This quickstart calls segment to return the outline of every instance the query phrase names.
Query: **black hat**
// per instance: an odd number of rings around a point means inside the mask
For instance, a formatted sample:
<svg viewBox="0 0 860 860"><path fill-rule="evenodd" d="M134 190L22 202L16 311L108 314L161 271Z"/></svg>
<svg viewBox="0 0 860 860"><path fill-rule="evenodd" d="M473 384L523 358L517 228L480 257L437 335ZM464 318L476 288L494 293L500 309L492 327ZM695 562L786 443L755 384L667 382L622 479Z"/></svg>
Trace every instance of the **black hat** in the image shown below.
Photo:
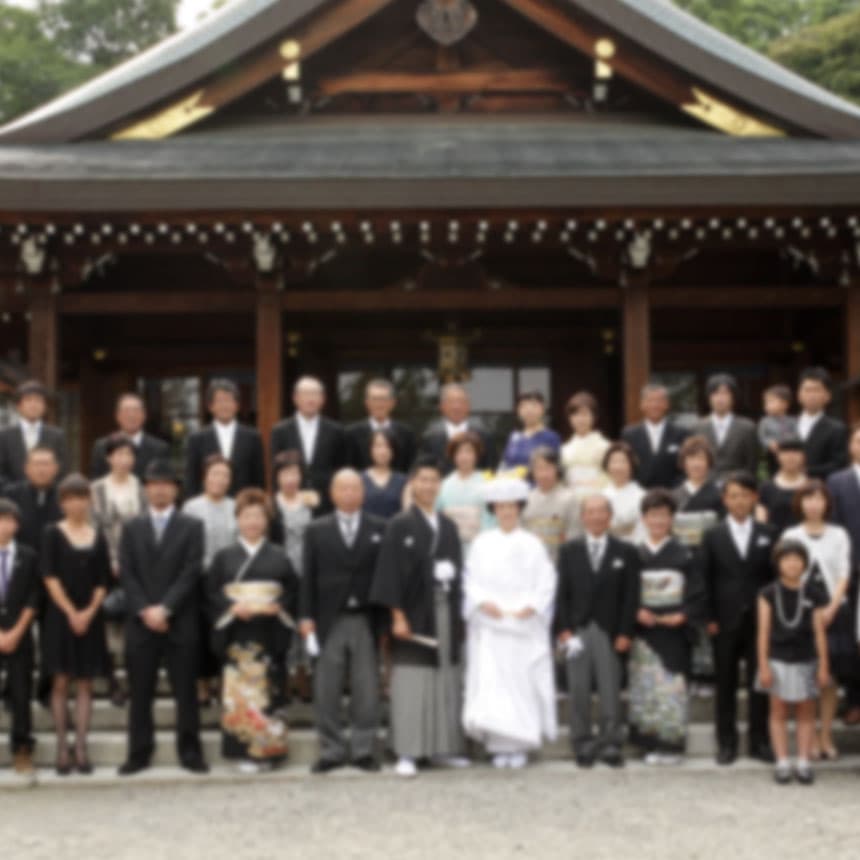
<svg viewBox="0 0 860 860"><path fill-rule="evenodd" d="M169 462L164 460L154 460L147 465L144 476L144 483L155 482L171 482L179 485L180 482L174 470Z"/></svg>

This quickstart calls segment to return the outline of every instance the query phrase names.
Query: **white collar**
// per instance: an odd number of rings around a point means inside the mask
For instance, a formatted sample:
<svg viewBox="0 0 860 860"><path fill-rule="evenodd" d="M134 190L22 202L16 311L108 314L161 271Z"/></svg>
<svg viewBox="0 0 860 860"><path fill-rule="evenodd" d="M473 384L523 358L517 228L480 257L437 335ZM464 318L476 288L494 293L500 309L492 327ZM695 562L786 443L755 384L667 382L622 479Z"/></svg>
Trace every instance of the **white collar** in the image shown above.
<svg viewBox="0 0 860 860"><path fill-rule="evenodd" d="M448 437L463 433L468 432L469 428L467 419L459 424L454 424L445 419L444 423Z"/></svg>
<svg viewBox="0 0 860 860"><path fill-rule="evenodd" d="M348 513L337 509L335 510L338 520L341 522L355 522L356 527L360 524L361 514L361 509L357 510L351 513Z"/></svg>
<svg viewBox="0 0 860 860"><path fill-rule="evenodd" d="M175 508L174 504L169 506L169 507L159 511L150 506L148 507L150 518L157 520L163 518L168 519L173 515Z"/></svg>
<svg viewBox="0 0 860 860"><path fill-rule="evenodd" d="M860 479L860 463L854 463L852 467L858 479L859 481Z"/></svg>
<svg viewBox="0 0 860 860"><path fill-rule="evenodd" d="M307 427L311 427L316 426L319 420L319 414L313 416L309 418L306 417L301 413L297 411L295 414L297 421L301 424Z"/></svg>
<svg viewBox="0 0 860 860"><path fill-rule="evenodd" d="M238 540L240 544L251 558L255 557L264 544L265 542L265 538L261 538L256 545L252 545L240 536Z"/></svg>
<svg viewBox="0 0 860 860"><path fill-rule="evenodd" d="M0 546L0 553L5 549L9 554L8 558L9 562L9 567L7 573L11 573L11 564L16 556L17 547L15 539L12 539L9 544L5 548Z"/></svg>
<svg viewBox="0 0 860 860"><path fill-rule="evenodd" d="M37 419L36 421L30 421L26 419L19 415L18 417L20 426L25 429L36 431L40 429L43 423L41 419Z"/></svg>
<svg viewBox="0 0 860 860"><path fill-rule="evenodd" d="M139 430L138 432L132 435L128 436L132 442L135 447L139 447L142 442L144 434L143 430ZM123 435L128 435L127 433Z"/></svg>
<svg viewBox="0 0 860 860"><path fill-rule="evenodd" d="M734 416L732 412L729 412L722 416L718 416L717 414L712 412L710 417L713 423L719 426L726 425L730 423Z"/></svg>
<svg viewBox="0 0 860 860"><path fill-rule="evenodd" d="M686 480L684 483L684 487L690 495L694 495L704 486L704 482L698 486L694 486L690 480Z"/></svg>
<svg viewBox="0 0 860 860"><path fill-rule="evenodd" d="M645 545L653 555L658 554L661 549L670 541L672 535L667 535L657 544L652 543L650 537L646 537L644 541Z"/></svg>
<svg viewBox="0 0 860 860"><path fill-rule="evenodd" d="M385 420L384 422L379 422L372 417L368 418L369 425L372 431L382 430L386 430L391 428L392 422L390 418Z"/></svg>
<svg viewBox="0 0 860 860"><path fill-rule="evenodd" d="M645 420L645 426L651 431L656 433L662 430L665 426L667 422L667 418L663 418L660 422L654 423L646 419Z"/></svg>
<svg viewBox="0 0 860 860"><path fill-rule="evenodd" d="M435 533L438 529L438 523L439 525L438 515L435 511L432 513L427 513L424 509L417 505L416 506Z"/></svg>
<svg viewBox="0 0 860 860"><path fill-rule="evenodd" d="M745 534L752 529L753 521L752 516L748 516L744 521L739 523L733 516L728 515L727 520L731 529L737 533L741 534Z"/></svg>
<svg viewBox="0 0 860 860"><path fill-rule="evenodd" d="M608 539L608 532L604 532L601 536L595 536L590 533L586 531L585 535L588 545L597 544L602 547L607 541Z"/></svg>
<svg viewBox="0 0 860 860"><path fill-rule="evenodd" d="M235 431L237 425L237 421L234 417L234 419L227 423L223 423L216 420L213 421L213 425L217 431L222 432L230 432Z"/></svg>

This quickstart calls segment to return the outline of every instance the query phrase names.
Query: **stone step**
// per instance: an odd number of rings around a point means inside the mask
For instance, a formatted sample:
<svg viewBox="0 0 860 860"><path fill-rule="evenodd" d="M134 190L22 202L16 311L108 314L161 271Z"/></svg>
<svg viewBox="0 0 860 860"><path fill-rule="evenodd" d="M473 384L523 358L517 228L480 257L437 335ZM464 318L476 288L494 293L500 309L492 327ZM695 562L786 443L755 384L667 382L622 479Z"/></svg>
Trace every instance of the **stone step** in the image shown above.
<svg viewBox="0 0 860 860"><path fill-rule="evenodd" d="M90 734L89 751L92 763L97 767L116 767L124 761L127 751L127 738L123 731L97 731ZM290 732L290 765L310 765L318 757L318 743L316 733L311 729L295 729ZM688 756L692 758L713 757L716 751L713 728L706 724L691 724L688 735ZM176 765L175 738L172 731L159 730L156 734L156 750L152 764L160 766ZM56 740L52 732L36 732L36 762L39 767L53 768L56 756ZM569 736L566 727L561 727L558 740L544 747L539 756L544 762L570 758ZM208 729L201 733L206 759L213 765L223 763L220 753L221 737L219 730ZM860 732L839 727L835 734L835 741L843 754L860 754ZM0 753L0 767L8 765L11 758L5 743ZM636 757L636 751L628 748L628 757ZM385 733L380 732L380 740L384 745ZM479 750L476 757L482 757Z"/></svg>
<svg viewBox="0 0 860 860"><path fill-rule="evenodd" d="M102 695L94 700L92 723L92 731L111 730L123 730L127 724L127 706L118 708ZM175 710L173 702L166 693L155 700L154 715L156 727L167 729L174 727ZM291 727L309 727L314 725L313 706L309 703L296 701L288 706L288 721ZM710 696L706 698L694 697L691 701L691 723L711 723L713 719L714 699ZM32 711L35 731L51 731L53 727L52 717L49 710L34 701ZM205 727L218 727L219 706L201 708L201 724ZM560 694L558 698L558 719L561 724L567 724L569 710L567 697ZM746 719L746 694L740 693L738 707L739 719ZM9 727L9 714L0 707L0 733ZM383 723L387 723L387 705L383 704ZM598 710L596 700L593 706L593 717L597 720Z"/></svg>

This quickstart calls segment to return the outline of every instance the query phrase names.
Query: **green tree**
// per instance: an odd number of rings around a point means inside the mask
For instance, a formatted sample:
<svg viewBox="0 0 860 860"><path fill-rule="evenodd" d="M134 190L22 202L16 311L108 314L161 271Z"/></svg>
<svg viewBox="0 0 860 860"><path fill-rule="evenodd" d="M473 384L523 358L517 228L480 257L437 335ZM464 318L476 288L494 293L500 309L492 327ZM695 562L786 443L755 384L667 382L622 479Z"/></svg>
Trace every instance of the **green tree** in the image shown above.
<svg viewBox="0 0 860 860"><path fill-rule="evenodd" d="M104 70L138 53L176 31L176 11L179 0L57 0L38 0L40 16L48 34L67 57L90 65L95 72Z"/></svg>
<svg viewBox="0 0 860 860"><path fill-rule="evenodd" d="M858 0L675 0L676 4L720 30L755 49L766 53L771 43L807 27L814 26L858 7Z"/></svg>
<svg viewBox="0 0 860 860"><path fill-rule="evenodd" d="M68 59L44 33L38 13L30 10L0 4L0 123L5 122L84 80L89 72L79 63Z"/></svg>
<svg viewBox="0 0 860 860"><path fill-rule="evenodd" d="M769 53L772 58L800 74L841 95L860 101L860 7L847 13L799 31L776 41L769 47Z"/></svg>

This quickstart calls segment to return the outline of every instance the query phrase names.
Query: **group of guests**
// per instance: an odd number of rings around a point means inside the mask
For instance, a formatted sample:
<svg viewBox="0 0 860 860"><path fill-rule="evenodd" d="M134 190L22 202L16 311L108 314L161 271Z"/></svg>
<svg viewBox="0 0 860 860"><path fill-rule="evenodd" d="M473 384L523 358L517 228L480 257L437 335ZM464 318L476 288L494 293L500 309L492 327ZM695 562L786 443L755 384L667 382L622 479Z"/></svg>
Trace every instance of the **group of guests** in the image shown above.
<svg viewBox="0 0 860 860"><path fill-rule="evenodd" d="M613 442L600 433L598 403L581 391L566 404L571 433L567 443L546 425L546 404L540 392L522 393L517 402L518 427L497 457L493 439L471 414L468 391L455 383L441 389L439 418L421 438L393 416L397 398L388 380L372 380L365 390L366 419L346 428L324 416L325 391L321 381L305 376L293 388L294 414L271 429L269 477L260 433L238 422L240 392L230 380L213 380L206 396L212 422L187 440L183 481L172 471L166 443L145 432L145 403L133 392L118 398L115 431L94 444L90 478L68 473L64 433L44 421L49 393L36 381L17 390L18 422L0 433L0 667L5 670L16 771L32 772L30 697L34 665L39 664L39 698L51 708L57 734L56 772L91 772L87 749L94 680L107 677L116 706L129 702L128 754L121 775L148 768L154 752L153 704L159 668L166 665L177 708L177 750L180 763L194 773L208 770L200 742L199 709L220 693L223 754L249 773L273 767L288 757L287 704L291 695L312 694L320 743L317 774L349 764L377 770L380 702L387 691L391 706L389 743L399 776L413 777L421 764L468 767L470 743L483 745L497 767L523 768L532 752L557 736L556 687L559 680L570 696L571 743L578 766L622 765L625 735L652 765L679 763L685 751L691 684L714 685L718 763L731 764L738 755L737 698L742 669L748 693L749 755L774 764L777 782L813 782L812 760L838 756L833 736L840 684L846 691L845 723L860 723L860 658L854 570L860 553L860 435L825 414L832 391L827 371L813 367L800 375L797 418L791 414L791 390L768 388L759 425L736 414L739 386L725 373L707 380L710 413L690 429L672 421L667 388L651 383L641 393L642 420ZM787 719L795 709L799 751L793 768L788 757ZM342 700L349 689L349 738L343 732ZM598 696L598 727L591 725L592 691ZM628 696L626 733L621 703L625 679ZM116 670L121 647L128 683Z"/></svg>

